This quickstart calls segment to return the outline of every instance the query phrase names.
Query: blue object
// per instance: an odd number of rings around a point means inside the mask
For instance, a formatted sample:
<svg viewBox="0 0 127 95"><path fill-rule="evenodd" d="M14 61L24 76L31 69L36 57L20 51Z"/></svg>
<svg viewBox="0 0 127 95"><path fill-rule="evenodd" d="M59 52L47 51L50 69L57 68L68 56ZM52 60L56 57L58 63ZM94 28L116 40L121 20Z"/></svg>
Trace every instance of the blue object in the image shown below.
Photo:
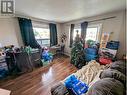
<svg viewBox="0 0 127 95"><path fill-rule="evenodd" d="M81 95L87 92L89 87L88 86L88 85L84 83L79 80L73 75L71 76L65 80L65 84L66 88L71 89L72 89L73 92L77 95Z"/></svg>
<svg viewBox="0 0 127 95"><path fill-rule="evenodd" d="M0 79L1 79L5 78L8 74L8 71L6 69L0 68Z"/></svg>
<svg viewBox="0 0 127 95"><path fill-rule="evenodd" d="M86 48L85 51L85 61L87 62L92 60L96 60L98 56L98 49L96 48Z"/></svg>
<svg viewBox="0 0 127 95"><path fill-rule="evenodd" d="M107 42L106 48L116 50L118 50L119 46L119 41L109 41L111 42Z"/></svg>
<svg viewBox="0 0 127 95"><path fill-rule="evenodd" d="M53 59L53 55L52 57L48 52L49 51L44 51L42 54L42 59L44 59L44 61L51 61Z"/></svg>
<svg viewBox="0 0 127 95"><path fill-rule="evenodd" d="M92 60L96 60L98 56L98 55L86 54L85 55L85 61L87 62Z"/></svg>
<svg viewBox="0 0 127 95"><path fill-rule="evenodd" d="M95 48L86 48L85 51L86 55L87 54L97 55L98 54L98 50Z"/></svg>

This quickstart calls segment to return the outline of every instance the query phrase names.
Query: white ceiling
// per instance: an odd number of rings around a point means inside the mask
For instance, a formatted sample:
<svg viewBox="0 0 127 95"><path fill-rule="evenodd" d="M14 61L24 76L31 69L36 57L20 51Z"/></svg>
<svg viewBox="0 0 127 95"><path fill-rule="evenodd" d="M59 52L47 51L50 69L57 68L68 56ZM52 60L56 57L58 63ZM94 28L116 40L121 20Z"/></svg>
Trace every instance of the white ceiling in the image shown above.
<svg viewBox="0 0 127 95"><path fill-rule="evenodd" d="M15 6L16 14L21 15L29 16L32 17L40 19L50 20L51 21L62 22L66 22L72 20L78 19L84 17L88 17L102 14L115 11L121 10L125 8L125 0L15 0Z"/></svg>

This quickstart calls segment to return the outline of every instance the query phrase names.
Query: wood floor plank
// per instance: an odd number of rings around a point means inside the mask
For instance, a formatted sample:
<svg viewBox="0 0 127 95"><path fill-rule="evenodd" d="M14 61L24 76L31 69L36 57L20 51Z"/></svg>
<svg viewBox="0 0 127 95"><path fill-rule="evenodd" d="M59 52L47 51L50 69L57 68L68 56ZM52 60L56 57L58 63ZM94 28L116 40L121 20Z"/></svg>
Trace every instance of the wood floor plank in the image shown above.
<svg viewBox="0 0 127 95"><path fill-rule="evenodd" d="M56 84L60 81L62 80L69 75L77 71L77 70L71 63L70 65L70 61L69 57L67 57L61 56L63 57L55 58L53 62L54 64L50 66L39 68L35 70L32 72L24 74L14 79L11 79L7 81L5 81L1 83L0 84L0 88L4 88L5 89L10 90L12 91L11 95L51 95L50 92L51 87Z"/></svg>

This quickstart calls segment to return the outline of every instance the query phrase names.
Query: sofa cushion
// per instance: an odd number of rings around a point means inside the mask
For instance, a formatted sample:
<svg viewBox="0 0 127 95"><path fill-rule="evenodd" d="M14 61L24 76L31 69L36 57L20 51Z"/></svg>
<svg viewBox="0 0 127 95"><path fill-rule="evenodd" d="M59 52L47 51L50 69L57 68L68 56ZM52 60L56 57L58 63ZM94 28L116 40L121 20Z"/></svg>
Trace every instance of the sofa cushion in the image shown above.
<svg viewBox="0 0 127 95"><path fill-rule="evenodd" d="M120 81L117 80L112 78L106 78L102 79L98 81L93 85L92 86L89 90L87 94L88 95L125 95L125 89L123 85Z"/></svg>
<svg viewBox="0 0 127 95"><path fill-rule="evenodd" d="M69 95L69 93L65 86L61 83L60 83L56 85L51 88L51 95Z"/></svg>
<svg viewBox="0 0 127 95"><path fill-rule="evenodd" d="M118 70L119 71L124 74L126 74L126 63L123 61L116 61L112 63L110 67L112 69Z"/></svg>
<svg viewBox="0 0 127 95"><path fill-rule="evenodd" d="M113 69L109 69L111 68L104 70L100 75L100 79L105 78L113 78L118 80L124 84L126 84L126 76L122 73L117 70Z"/></svg>

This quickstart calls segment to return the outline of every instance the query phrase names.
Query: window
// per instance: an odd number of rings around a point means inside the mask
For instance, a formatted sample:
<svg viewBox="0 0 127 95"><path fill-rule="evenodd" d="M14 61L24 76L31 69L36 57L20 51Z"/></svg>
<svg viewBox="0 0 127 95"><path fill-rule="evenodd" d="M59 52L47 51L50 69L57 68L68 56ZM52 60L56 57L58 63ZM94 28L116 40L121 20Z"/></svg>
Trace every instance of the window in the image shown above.
<svg viewBox="0 0 127 95"><path fill-rule="evenodd" d="M50 32L48 28L39 28L35 27L33 28L34 32L35 38L40 45L43 46L50 46Z"/></svg>
<svg viewBox="0 0 127 95"><path fill-rule="evenodd" d="M86 36L86 40L85 38L86 41L89 40L97 41L98 39L98 27L88 27L87 29Z"/></svg>
<svg viewBox="0 0 127 95"><path fill-rule="evenodd" d="M86 41L89 40L97 41L98 39L99 27L98 26L94 26L92 27L88 27L86 33L86 38L85 39ZM81 37L81 28L75 28L74 30L73 41L75 39L77 32L76 33L77 29L79 32L78 33Z"/></svg>
<svg viewBox="0 0 127 95"><path fill-rule="evenodd" d="M74 41L77 34L77 29L78 31L79 36L81 36L81 29L79 28L75 28L74 30L73 39Z"/></svg>

